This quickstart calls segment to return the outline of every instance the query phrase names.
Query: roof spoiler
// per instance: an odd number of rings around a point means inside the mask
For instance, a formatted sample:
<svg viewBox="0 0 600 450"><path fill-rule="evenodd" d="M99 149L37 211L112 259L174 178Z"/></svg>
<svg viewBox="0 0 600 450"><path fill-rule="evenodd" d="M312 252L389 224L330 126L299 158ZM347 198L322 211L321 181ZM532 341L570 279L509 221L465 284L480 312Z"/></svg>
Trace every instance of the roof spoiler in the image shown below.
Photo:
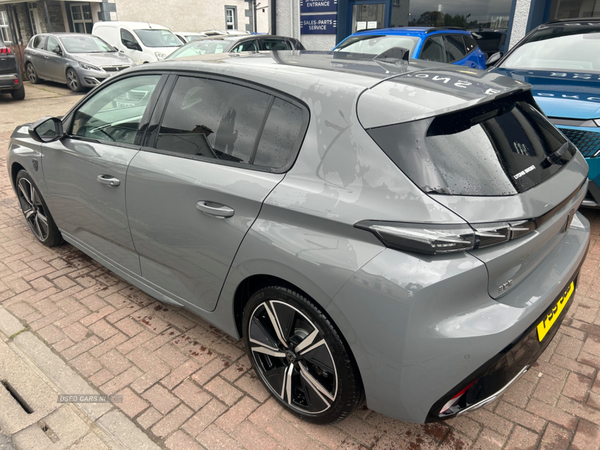
<svg viewBox="0 0 600 450"><path fill-rule="evenodd" d="M393 47L377 55L373 59L374 61L391 64L401 64L404 62L408 65L410 50L402 47Z"/></svg>

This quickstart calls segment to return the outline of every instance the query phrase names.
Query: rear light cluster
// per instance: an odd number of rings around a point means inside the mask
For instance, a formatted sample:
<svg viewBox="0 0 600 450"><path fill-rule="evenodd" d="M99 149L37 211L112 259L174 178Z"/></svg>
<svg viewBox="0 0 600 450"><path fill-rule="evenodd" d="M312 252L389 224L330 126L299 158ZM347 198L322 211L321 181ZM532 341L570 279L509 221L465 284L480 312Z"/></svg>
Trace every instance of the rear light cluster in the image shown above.
<svg viewBox="0 0 600 450"><path fill-rule="evenodd" d="M0 47L0 54L4 55L9 54L11 54L11 52L10 48L6 47Z"/></svg>
<svg viewBox="0 0 600 450"><path fill-rule="evenodd" d="M492 246L518 238L533 232L537 227L534 219L520 221L474 224L470 226L466 224L458 225L419 224L379 221L362 221L355 224L356 228L363 229L371 232L377 236L382 243L388 247L400 250L432 255L460 251L465 251Z"/></svg>

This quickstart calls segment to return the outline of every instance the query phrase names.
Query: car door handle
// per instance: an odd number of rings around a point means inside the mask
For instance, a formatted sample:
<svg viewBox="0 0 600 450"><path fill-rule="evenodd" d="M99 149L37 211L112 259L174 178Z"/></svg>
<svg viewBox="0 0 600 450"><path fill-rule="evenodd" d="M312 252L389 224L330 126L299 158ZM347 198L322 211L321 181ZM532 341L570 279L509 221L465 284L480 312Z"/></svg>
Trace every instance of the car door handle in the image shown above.
<svg viewBox="0 0 600 450"><path fill-rule="evenodd" d="M197 209L209 215L217 217L225 218L230 217L234 215L234 210L228 206L213 202L209 201L198 201L196 205Z"/></svg>
<svg viewBox="0 0 600 450"><path fill-rule="evenodd" d="M110 175L98 175L97 180L99 183L107 185L113 187L119 186L120 184L120 180Z"/></svg>

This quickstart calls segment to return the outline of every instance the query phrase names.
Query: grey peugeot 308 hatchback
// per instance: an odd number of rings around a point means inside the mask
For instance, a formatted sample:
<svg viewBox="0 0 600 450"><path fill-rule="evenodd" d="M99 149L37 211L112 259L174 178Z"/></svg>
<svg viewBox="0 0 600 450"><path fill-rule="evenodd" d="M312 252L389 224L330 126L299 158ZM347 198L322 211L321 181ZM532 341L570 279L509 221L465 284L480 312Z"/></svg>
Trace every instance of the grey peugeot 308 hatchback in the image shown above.
<svg viewBox="0 0 600 450"><path fill-rule="evenodd" d="M529 368L552 339L573 300L578 274L589 243L589 222L576 211L585 196L588 166L578 150L541 115L527 85L495 74L444 65L384 57L369 61L349 60L331 53L276 52L241 56L224 55L158 63L132 69L106 81L60 119L48 118L16 128L9 145L8 170L26 220L37 240L50 247L66 241L160 301L189 309L235 338L241 338L258 377L280 404L307 420L320 424L347 418L365 394L368 408L405 421L430 422L452 417L487 404Z"/></svg>

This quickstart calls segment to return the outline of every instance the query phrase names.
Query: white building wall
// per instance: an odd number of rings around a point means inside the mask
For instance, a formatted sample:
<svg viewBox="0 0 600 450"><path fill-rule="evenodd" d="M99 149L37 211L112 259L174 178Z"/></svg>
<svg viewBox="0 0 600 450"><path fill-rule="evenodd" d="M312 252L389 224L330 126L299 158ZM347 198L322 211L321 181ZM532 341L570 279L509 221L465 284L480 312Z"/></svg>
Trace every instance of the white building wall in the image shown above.
<svg viewBox="0 0 600 450"><path fill-rule="evenodd" d="M529 17L531 2L531 0L517 0L516 4L514 17L512 19L512 27L509 45L509 48L513 47L516 43L526 35L526 29Z"/></svg>
<svg viewBox="0 0 600 450"><path fill-rule="evenodd" d="M225 6L235 6L237 10L237 28L246 32L246 25L250 25L250 18L246 16L246 11L250 4L243 0L171 0L167 2L159 0L116 0L117 9L116 20L125 21L143 21L163 25L175 31L184 31L197 32L214 29L221 30L226 29L225 18ZM268 9L264 13L259 10L257 14L257 32L268 32ZM262 3L267 4L266 0Z"/></svg>

